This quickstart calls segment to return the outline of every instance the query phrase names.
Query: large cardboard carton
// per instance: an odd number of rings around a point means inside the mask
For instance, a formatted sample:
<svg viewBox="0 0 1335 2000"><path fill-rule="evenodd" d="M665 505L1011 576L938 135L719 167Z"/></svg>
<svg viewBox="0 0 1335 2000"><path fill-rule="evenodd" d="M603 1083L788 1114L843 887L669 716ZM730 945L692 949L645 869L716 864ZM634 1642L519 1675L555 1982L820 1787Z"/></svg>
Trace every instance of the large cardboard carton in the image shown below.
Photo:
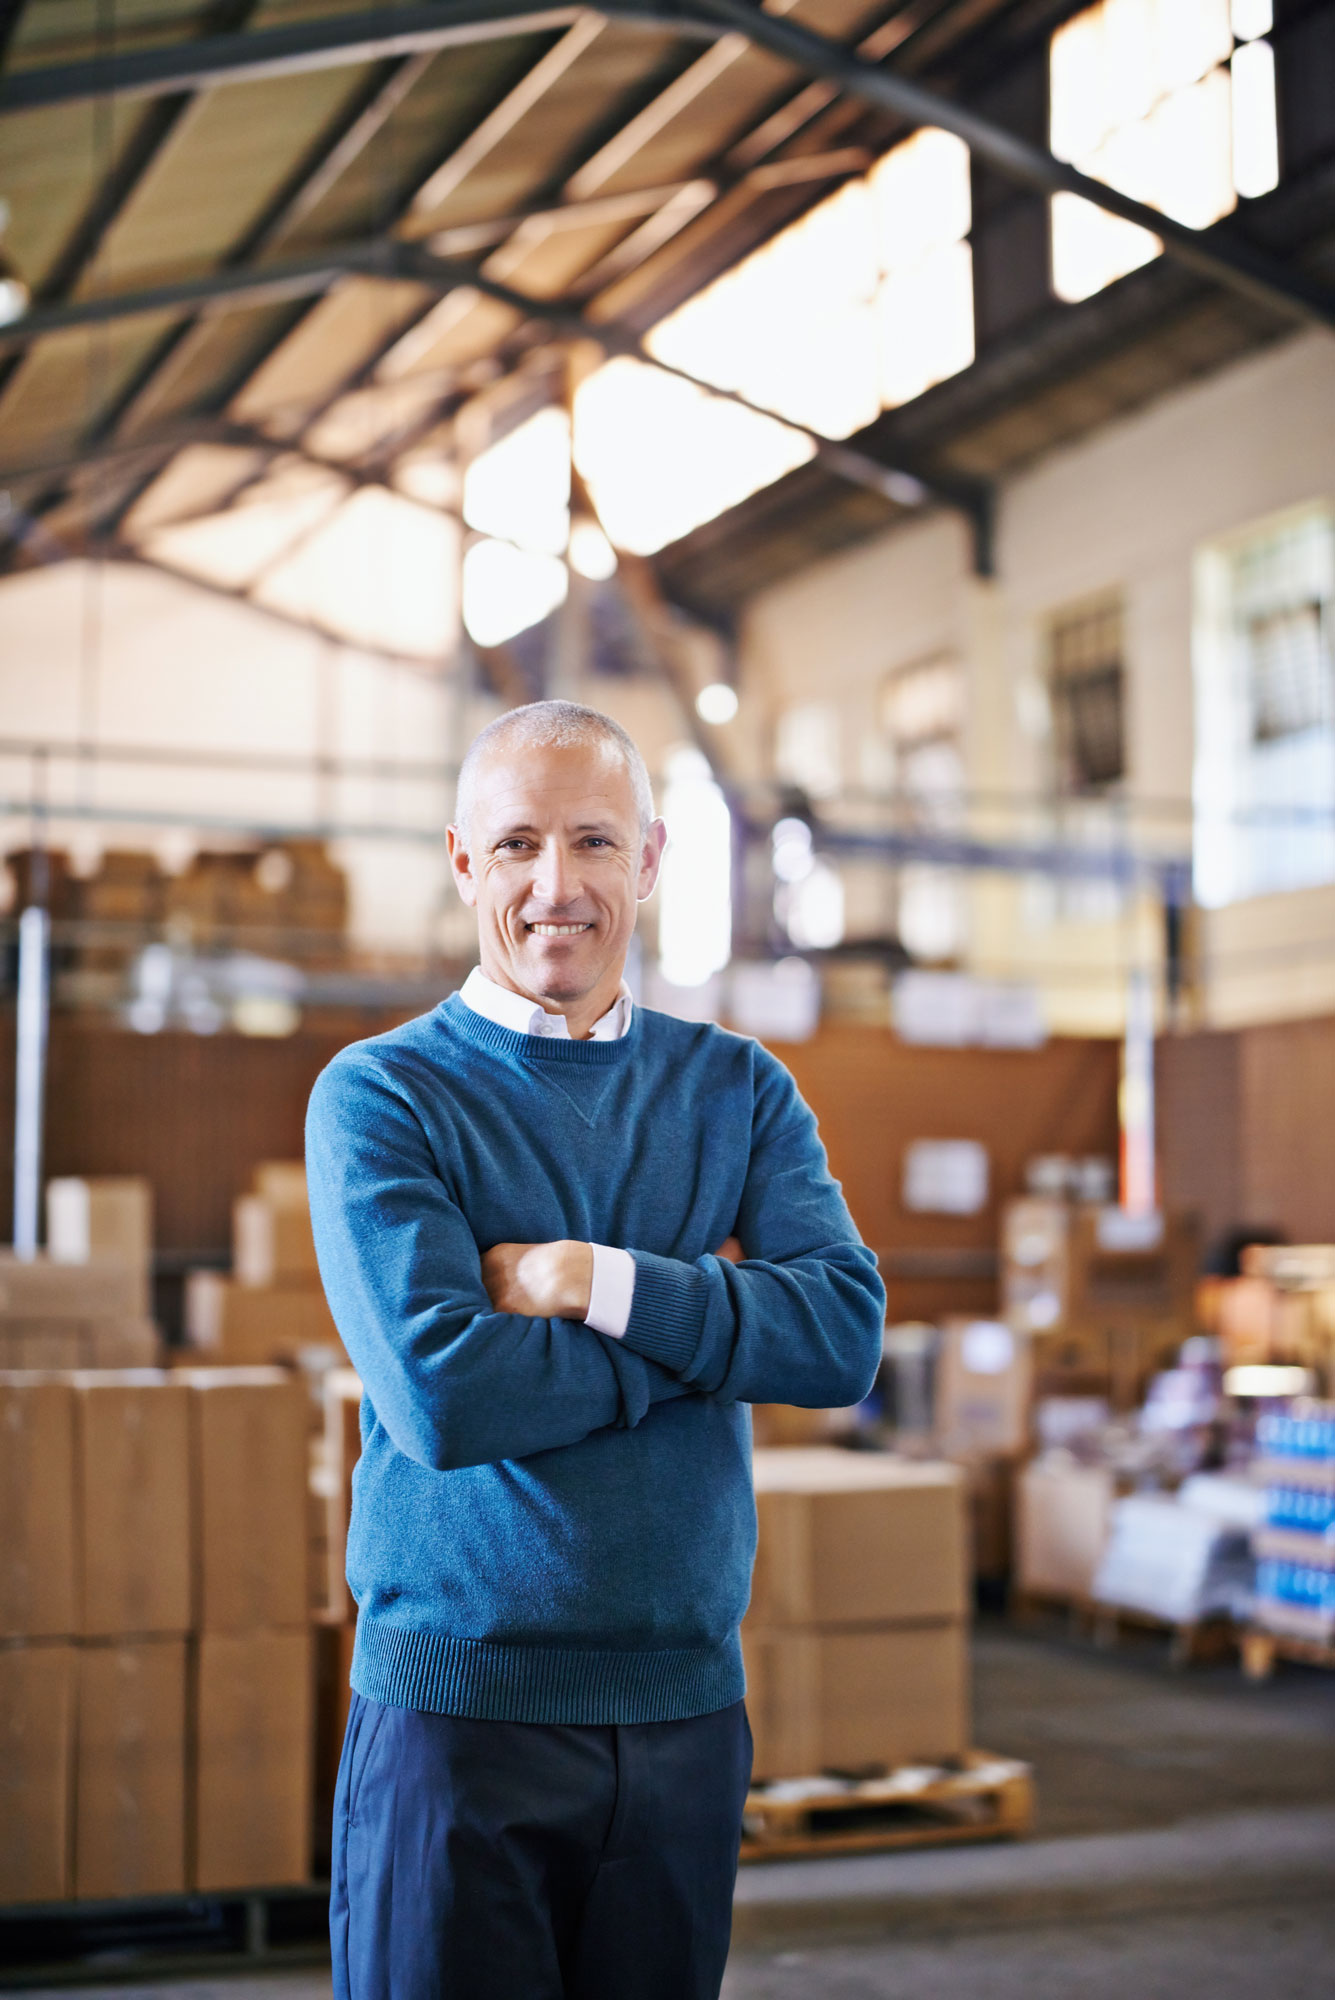
<svg viewBox="0 0 1335 2000"><path fill-rule="evenodd" d="M203 1891L292 1883L307 1880L310 1853L313 1720L313 1674L310 1632L204 1634L195 1646L193 1886Z"/></svg>
<svg viewBox="0 0 1335 2000"><path fill-rule="evenodd" d="M191 1545L189 1459L189 1390L167 1374L152 1369L74 1375L81 1556L80 1632L91 1637L185 1633L191 1624Z"/></svg>
<svg viewBox="0 0 1335 2000"><path fill-rule="evenodd" d="M263 1161L255 1167L252 1177L252 1191L274 1205L305 1210L308 1204L306 1172L302 1160Z"/></svg>
<svg viewBox="0 0 1335 2000"><path fill-rule="evenodd" d="M350 1703L350 1673L355 1641L355 1623L317 1624L313 1629L316 1670L316 1701L313 1846L316 1873L327 1873L331 1857L332 1819L337 1776Z"/></svg>
<svg viewBox="0 0 1335 2000"><path fill-rule="evenodd" d="M142 1177L61 1177L47 1184L47 1239L50 1258L57 1263L80 1265L107 1258L122 1264L133 1274L136 1296L134 1312L146 1318L151 1311L151 1273L153 1249L153 1200L151 1184Z"/></svg>
<svg viewBox="0 0 1335 2000"><path fill-rule="evenodd" d="M342 1344L322 1291L316 1286L250 1287L213 1271L197 1270L188 1274L185 1301L185 1328L188 1345L203 1359L234 1365L264 1364L296 1361L305 1348L328 1347L343 1355Z"/></svg>
<svg viewBox="0 0 1335 2000"><path fill-rule="evenodd" d="M302 1625L308 1612L306 1533L307 1399L302 1383L279 1368L180 1370L174 1378L190 1390L197 1629L216 1632Z"/></svg>
<svg viewBox="0 0 1335 2000"><path fill-rule="evenodd" d="M0 1638L69 1636L77 1630L74 1501L74 1394L69 1382L21 1372L0 1375Z"/></svg>
<svg viewBox="0 0 1335 2000"><path fill-rule="evenodd" d="M306 1208L275 1202L257 1193L239 1196L233 1206L233 1265L237 1282L248 1287L319 1285L318 1269L309 1213Z"/></svg>
<svg viewBox="0 0 1335 2000"><path fill-rule="evenodd" d="M32 1320L0 1320L0 1369L53 1372L80 1369L124 1369L156 1366L161 1351L157 1326L147 1318L68 1318L46 1317Z"/></svg>
<svg viewBox="0 0 1335 2000"><path fill-rule="evenodd" d="M969 1744L967 1626L957 1618L913 1626L842 1632L743 1630L748 1712L754 1739L753 1776L757 1779L808 1776L827 1771L867 1775L909 1763L941 1764L962 1756Z"/></svg>
<svg viewBox="0 0 1335 2000"><path fill-rule="evenodd" d="M10 1250L0 1250L0 1322L20 1321L33 1324L46 1320L76 1321L134 1319L143 1315L141 1278L118 1257L99 1256L79 1263L61 1262L45 1255L32 1259L17 1258Z"/></svg>
<svg viewBox="0 0 1335 2000"><path fill-rule="evenodd" d="M748 1620L756 1629L827 1626L963 1617L968 1601L966 1499L963 1475L956 1466L813 1447L756 1451L753 1464L760 1537Z"/></svg>
<svg viewBox="0 0 1335 2000"><path fill-rule="evenodd" d="M74 1861L74 1892L80 1899L181 1893L186 1887L186 1640L164 1639L85 1644L78 1651L78 1708Z"/></svg>
<svg viewBox="0 0 1335 2000"><path fill-rule="evenodd" d="M936 1424L939 1447L947 1456L965 1458L1015 1456L1027 1450L1030 1441L1034 1387L1034 1356L1031 1335L1002 1321L951 1319L944 1323L937 1359Z"/></svg>
<svg viewBox="0 0 1335 2000"><path fill-rule="evenodd" d="M65 1898L70 1892L69 1849L71 1790L70 1760L75 1676L75 1648L62 1644L0 1645L0 1904L37 1903Z"/></svg>
<svg viewBox="0 0 1335 2000"><path fill-rule="evenodd" d="M1077 1603L1088 1601L1107 1540L1114 1494L1112 1471L1100 1466L1084 1466L1062 1456L1036 1460L1022 1470L1016 1485L1015 1584L1020 1593Z"/></svg>
<svg viewBox="0 0 1335 2000"><path fill-rule="evenodd" d="M322 1512L323 1571L319 1599L325 1614L340 1622L356 1617L356 1607L346 1581L346 1547L351 1515L353 1473L361 1452L360 1411L363 1384L352 1369L332 1369L324 1374L322 1390L324 1422L311 1481L318 1486Z"/></svg>

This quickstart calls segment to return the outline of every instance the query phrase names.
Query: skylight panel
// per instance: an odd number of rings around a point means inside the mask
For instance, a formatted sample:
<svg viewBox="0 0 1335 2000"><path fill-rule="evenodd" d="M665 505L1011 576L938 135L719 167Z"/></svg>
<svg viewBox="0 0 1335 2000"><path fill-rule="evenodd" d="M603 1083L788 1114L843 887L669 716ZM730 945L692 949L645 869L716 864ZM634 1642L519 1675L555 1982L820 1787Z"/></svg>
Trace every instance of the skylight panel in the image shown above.
<svg viewBox="0 0 1335 2000"><path fill-rule="evenodd" d="M466 468L463 481L463 515L468 526L536 553L559 557L565 551L570 531L570 425L566 410L553 406L541 410L475 457Z"/></svg>
<svg viewBox="0 0 1335 2000"><path fill-rule="evenodd" d="M246 491L233 505L222 512L151 532L140 543L148 558L222 588L243 590L302 537L318 527L333 510L347 490L347 480L334 471L299 463L282 467Z"/></svg>
<svg viewBox="0 0 1335 2000"><path fill-rule="evenodd" d="M1122 192L1196 229L1205 229L1236 206L1237 197L1262 194L1278 183L1273 53L1261 37L1272 24L1271 0L1099 0L1054 35L1050 55L1050 143L1055 154ZM1086 297L1161 253L1159 237L1063 192L1052 201L1054 291L1068 302Z"/></svg>
<svg viewBox="0 0 1335 2000"><path fill-rule="evenodd" d="M575 459L612 545L642 555L652 554L815 456L811 437L644 363L623 357L614 359L585 379L575 395Z"/></svg>

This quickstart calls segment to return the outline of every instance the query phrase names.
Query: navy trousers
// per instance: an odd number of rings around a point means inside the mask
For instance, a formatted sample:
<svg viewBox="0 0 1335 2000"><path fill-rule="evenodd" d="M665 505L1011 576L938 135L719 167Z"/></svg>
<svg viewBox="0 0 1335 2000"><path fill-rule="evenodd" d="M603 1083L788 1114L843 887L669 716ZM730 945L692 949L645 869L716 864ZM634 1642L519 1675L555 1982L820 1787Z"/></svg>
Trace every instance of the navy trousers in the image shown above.
<svg viewBox="0 0 1335 2000"><path fill-rule="evenodd" d="M334 1805L331 1933L335 2000L717 2000L728 1951L742 1812L751 1764L751 1739L742 1703L689 1721L606 1727L542 1725L468 1720L384 1706L353 1694Z"/></svg>

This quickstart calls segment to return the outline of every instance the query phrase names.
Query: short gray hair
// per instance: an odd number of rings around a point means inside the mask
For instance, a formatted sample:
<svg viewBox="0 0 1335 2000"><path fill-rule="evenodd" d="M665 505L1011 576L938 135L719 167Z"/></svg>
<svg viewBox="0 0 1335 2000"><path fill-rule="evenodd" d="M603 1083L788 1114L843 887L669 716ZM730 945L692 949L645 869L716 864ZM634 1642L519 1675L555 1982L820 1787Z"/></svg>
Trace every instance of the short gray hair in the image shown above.
<svg viewBox="0 0 1335 2000"><path fill-rule="evenodd" d="M596 744L612 746L625 761L643 836L654 818L652 789L644 758L622 725L598 710L567 700L551 699L515 707L491 722L475 737L462 762L458 779L455 821L466 843L470 840L478 769L489 752L503 747L534 748Z"/></svg>

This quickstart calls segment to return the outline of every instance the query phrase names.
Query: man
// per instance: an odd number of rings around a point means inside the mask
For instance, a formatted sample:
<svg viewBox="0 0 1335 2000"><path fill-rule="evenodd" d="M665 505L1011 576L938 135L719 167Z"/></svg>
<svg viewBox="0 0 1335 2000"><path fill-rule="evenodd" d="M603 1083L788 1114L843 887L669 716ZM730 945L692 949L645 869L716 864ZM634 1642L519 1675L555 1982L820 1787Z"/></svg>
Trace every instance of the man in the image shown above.
<svg viewBox="0 0 1335 2000"><path fill-rule="evenodd" d="M337 1323L366 1389L347 1566L360 1615L335 1813L332 1924L335 1994L354 2000L714 2000L723 1976L749 1754L739 1636L754 1546L748 1403L849 1405L867 1392L879 1358L885 1296L790 1077L756 1042L635 1007L621 977L639 902L652 893L666 837L638 750L614 721L566 701L515 709L482 732L465 759L448 850L459 894L477 912L481 969L431 1014L340 1053L316 1083L308 1121L309 1183L321 1272Z"/></svg>

